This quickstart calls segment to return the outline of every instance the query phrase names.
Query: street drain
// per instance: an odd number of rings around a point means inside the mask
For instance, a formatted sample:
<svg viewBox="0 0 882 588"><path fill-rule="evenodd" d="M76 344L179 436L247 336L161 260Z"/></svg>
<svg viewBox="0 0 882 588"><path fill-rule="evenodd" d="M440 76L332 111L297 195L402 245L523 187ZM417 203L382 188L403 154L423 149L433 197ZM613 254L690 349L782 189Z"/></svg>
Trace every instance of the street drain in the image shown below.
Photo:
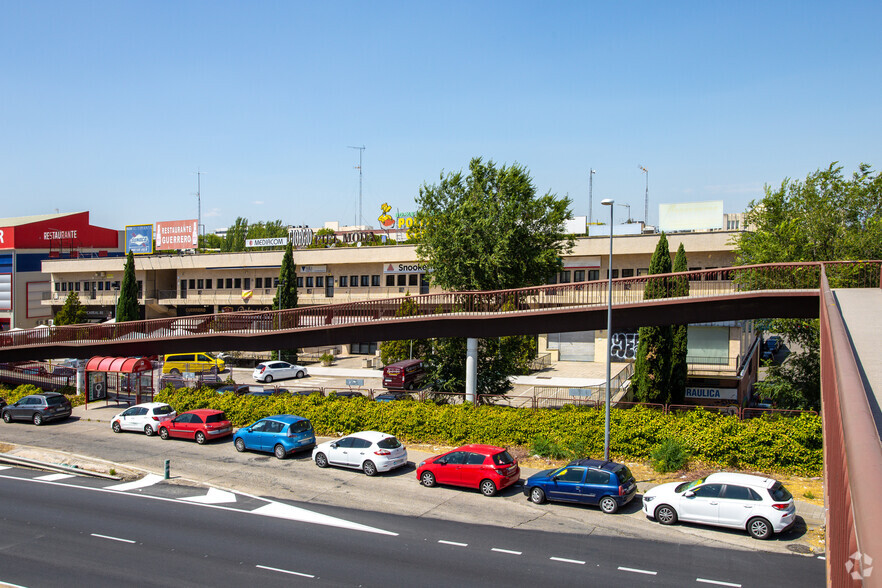
<svg viewBox="0 0 882 588"><path fill-rule="evenodd" d="M810 546L802 544L789 544L786 546L789 551L799 554L812 554L812 549Z"/></svg>

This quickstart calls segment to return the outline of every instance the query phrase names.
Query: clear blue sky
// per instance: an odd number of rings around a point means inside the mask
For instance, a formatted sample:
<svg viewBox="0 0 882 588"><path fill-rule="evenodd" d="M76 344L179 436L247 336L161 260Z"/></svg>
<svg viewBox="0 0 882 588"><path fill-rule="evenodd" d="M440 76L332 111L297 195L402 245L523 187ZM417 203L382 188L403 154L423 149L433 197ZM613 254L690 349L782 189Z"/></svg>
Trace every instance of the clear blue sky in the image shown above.
<svg viewBox="0 0 882 588"><path fill-rule="evenodd" d="M881 166L880 66L880 2L364 2L66 1L2 0L0 7L0 187L4 217L89 210L94 224L110 227L196 217L196 169L202 169L202 219L208 231L229 225L236 217L320 226L325 220L353 223L358 192L358 151L346 147L364 145L363 217L376 227L383 201L402 211L412 210L421 184L437 182L440 172L464 169L473 155L528 167L538 189L572 197L574 214L588 215L588 170L594 167L594 216L601 215L601 197L631 204L632 217L642 218L645 178L638 165L649 168L650 222L657 222L657 204L722 199L726 212L739 212L768 185L841 161L849 175L861 161Z"/></svg>

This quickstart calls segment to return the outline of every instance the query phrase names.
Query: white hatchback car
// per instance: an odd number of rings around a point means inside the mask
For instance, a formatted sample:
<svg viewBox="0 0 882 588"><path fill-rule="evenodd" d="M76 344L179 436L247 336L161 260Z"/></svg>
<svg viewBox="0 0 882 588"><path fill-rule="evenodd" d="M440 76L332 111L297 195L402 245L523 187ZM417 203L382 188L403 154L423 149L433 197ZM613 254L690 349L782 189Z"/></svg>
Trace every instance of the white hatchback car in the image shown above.
<svg viewBox="0 0 882 588"><path fill-rule="evenodd" d="M721 472L690 482L661 484L643 494L643 512L666 526L681 521L748 530L750 535L758 539L766 539L789 528L795 521L795 505L791 494L781 483L773 479L745 474Z"/></svg>
<svg viewBox="0 0 882 588"><path fill-rule="evenodd" d="M277 380L288 378L302 378L307 375L307 371L305 367L282 361L271 361L258 364L255 368L252 375L253 379L259 382L264 382L268 383Z"/></svg>
<svg viewBox="0 0 882 588"><path fill-rule="evenodd" d="M153 402L135 405L118 414L112 418L111 424L112 430L116 433L123 431L142 431L148 436L152 436L157 432L160 420L176 417L176 412L169 404Z"/></svg>
<svg viewBox="0 0 882 588"><path fill-rule="evenodd" d="M332 465L360 469L368 476L373 476L380 472L386 472L407 464L407 454L406 449L395 436L375 431L364 431L349 435L335 441L328 441L313 448L312 457L318 467L322 468Z"/></svg>

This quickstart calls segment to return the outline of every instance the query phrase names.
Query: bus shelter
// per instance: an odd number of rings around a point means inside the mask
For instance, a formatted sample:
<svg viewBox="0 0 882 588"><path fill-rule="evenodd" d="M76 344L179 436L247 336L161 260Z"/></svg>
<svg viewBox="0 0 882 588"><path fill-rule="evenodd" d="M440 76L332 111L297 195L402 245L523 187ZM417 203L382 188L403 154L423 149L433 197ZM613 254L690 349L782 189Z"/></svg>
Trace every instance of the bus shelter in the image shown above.
<svg viewBox="0 0 882 588"><path fill-rule="evenodd" d="M116 357L95 356L88 361L85 369L86 373L86 403L104 400L106 404L112 401L116 403L135 404L152 401L154 392L153 377L153 366L151 360L144 358Z"/></svg>

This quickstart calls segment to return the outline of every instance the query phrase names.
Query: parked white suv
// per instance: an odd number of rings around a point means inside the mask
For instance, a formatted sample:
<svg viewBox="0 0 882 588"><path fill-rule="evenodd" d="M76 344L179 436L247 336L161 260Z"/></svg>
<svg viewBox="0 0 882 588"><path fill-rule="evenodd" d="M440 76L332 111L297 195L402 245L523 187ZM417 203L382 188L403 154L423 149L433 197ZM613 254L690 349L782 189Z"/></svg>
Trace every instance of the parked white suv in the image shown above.
<svg viewBox="0 0 882 588"><path fill-rule="evenodd" d="M332 465L360 469L368 476L373 476L380 472L386 472L407 464L407 455L406 448L393 435L375 431L363 431L355 433L334 441L328 441L317 446L313 449L312 456L317 466L323 468Z"/></svg>
<svg viewBox="0 0 882 588"><path fill-rule="evenodd" d="M795 521L795 508L792 495L781 483L773 479L746 474L721 472L691 482L662 484L647 491L643 497L643 512L666 526L681 521L748 530L750 535L758 539L766 539L789 528Z"/></svg>
<svg viewBox="0 0 882 588"><path fill-rule="evenodd" d="M153 435L158 431L160 420L176 417L176 412L169 404L153 402L135 405L118 414L112 418L111 423L112 430L116 433L123 431L143 431L148 437Z"/></svg>

